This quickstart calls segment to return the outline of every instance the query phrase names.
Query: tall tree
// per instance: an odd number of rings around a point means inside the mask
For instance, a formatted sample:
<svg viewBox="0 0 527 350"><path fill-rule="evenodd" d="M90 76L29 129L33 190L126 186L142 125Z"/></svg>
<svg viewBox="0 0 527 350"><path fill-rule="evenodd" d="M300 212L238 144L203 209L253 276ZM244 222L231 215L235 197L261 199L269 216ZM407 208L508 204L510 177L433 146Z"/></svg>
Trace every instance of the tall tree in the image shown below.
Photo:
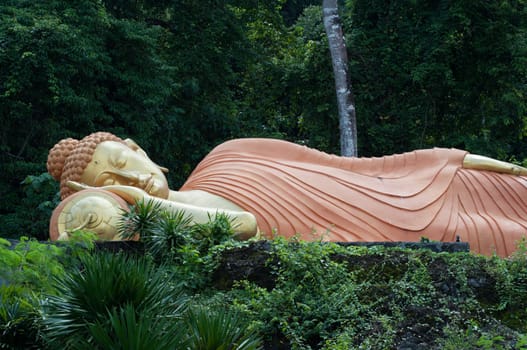
<svg viewBox="0 0 527 350"><path fill-rule="evenodd" d="M357 139L356 116L351 87L348 72L348 61L347 50L344 39L343 32L338 13L338 7L337 0L323 0L323 10L324 26L328 37L329 47L332 59L339 116L340 139L341 153L342 156L357 156Z"/></svg>
<svg viewBox="0 0 527 350"><path fill-rule="evenodd" d="M345 33L351 34L348 41L349 71L355 90L355 103L361 107L357 124L360 135L359 145L362 155L380 155L430 147L453 147L505 160L514 155L516 159L526 159L527 111L526 95L527 59L527 2L510 0L497 2L456 0L452 1L411 1L355 0L352 8L342 8L340 13Z"/></svg>

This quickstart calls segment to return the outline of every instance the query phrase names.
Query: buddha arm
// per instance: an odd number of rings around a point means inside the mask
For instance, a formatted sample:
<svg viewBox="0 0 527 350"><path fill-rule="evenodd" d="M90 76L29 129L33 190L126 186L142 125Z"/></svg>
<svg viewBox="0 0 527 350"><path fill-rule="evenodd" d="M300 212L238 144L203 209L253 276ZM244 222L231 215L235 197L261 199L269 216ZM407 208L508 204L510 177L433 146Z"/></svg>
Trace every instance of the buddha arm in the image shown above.
<svg viewBox="0 0 527 350"><path fill-rule="evenodd" d="M212 219L219 213L223 213L233 220L233 227L236 235L243 239L247 239L256 235L257 233L257 227L255 215L245 211L237 211L225 209L204 207L171 201L155 197L151 197L147 200L152 200L156 205L158 202L161 208L170 212L174 212L181 211L192 218L193 222L200 224L208 222L212 217Z"/></svg>
<svg viewBox="0 0 527 350"><path fill-rule="evenodd" d="M527 176L527 168L522 167L511 163L501 161L491 158L479 155L467 154L463 161L463 168L479 170L484 170L493 171L497 172L510 174L514 175Z"/></svg>
<svg viewBox="0 0 527 350"><path fill-rule="evenodd" d="M125 200L128 204L134 204L139 201L151 201L155 204L159 204L162 209L172 212L181 211L192 218L193 222L199 224L205 223L214 218L219 213L223 213L230 217L233 221L233 227L237 237L243 239L247 239L257 235L258 229L255 216L249 212L227 209L206 207L173 201L151 196L140 188L129 186L115 185L99 187L102 189L116 194ZM91 187L74 182L68 182L68 186L76 190L81 190Z"/></svg>

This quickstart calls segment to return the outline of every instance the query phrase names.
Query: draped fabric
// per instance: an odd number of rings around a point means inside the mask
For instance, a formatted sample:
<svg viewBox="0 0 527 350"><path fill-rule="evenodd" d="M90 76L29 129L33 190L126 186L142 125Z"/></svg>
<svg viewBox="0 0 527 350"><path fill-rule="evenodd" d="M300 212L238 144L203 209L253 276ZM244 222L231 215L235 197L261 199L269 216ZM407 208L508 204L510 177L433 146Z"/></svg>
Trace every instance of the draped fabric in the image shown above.
<svg viewBox="0 0 527 350"><path fill-rule="evenodd" d="M470 244L472 250L485 254L509 255L514 249L516 241L527 232L527 181L524 177L461 168L466 151L436 148L377 158L348 158L332 155L285 141L270 139L238 139L223 143L210 152L200 163L180 190L203 190L227 199L255 215L260 229L268 238L276 234L288 237L295 235L307 240L352 241L418 241L423 237L438 241L453 242L457 237Z"/></svg>

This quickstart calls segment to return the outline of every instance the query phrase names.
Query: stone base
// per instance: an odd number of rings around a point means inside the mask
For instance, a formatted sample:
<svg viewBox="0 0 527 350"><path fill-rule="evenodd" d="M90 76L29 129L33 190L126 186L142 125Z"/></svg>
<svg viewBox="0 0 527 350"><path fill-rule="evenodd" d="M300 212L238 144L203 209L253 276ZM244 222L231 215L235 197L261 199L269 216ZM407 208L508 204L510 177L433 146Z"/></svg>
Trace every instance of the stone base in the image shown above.
<svg viewBox="0 0 527 350"><path fill-rule="evenodd" d="M362 246L369 247L380 246L390 248L398 247L396 248L415 249L427 249L437 253L442 252L454 253L465 252L470 252L470 245L466 242L340 242L336 244L344 246Z"/></svg>
<svg viewBox="0 0 527 350"><path fill-rule="evenodd" d="M273 289L275 282L271 266L274 263L268 263L272 253L272 246L270 241L263 240L255 242L245 247L231 249L222 252L219 265L212 275L213 282L215 287L221 289L230 289L235 281L246 280L253 282L264 288ZM425 249L437 252L460 253L469 252L469 243L457 242L448 243L440 242L342 242L337 244L345 246L356 246L375 247L380 246L390 248ZM325 243L313 242L313 244L327 244Z"/></svg>

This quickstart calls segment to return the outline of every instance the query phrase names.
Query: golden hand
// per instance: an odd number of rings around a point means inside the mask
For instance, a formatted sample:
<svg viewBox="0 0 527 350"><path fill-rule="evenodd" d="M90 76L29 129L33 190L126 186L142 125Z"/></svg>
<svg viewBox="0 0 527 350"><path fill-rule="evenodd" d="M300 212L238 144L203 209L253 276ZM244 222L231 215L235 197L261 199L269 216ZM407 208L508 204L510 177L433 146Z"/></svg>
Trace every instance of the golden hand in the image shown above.
<svg viewBox="0 0 527 350"><path fill-rule="evenodd" d="M146 201L152 197L145 191L139 188L131 186L119 185L110 185L99 187L94 187L90 186L80 183L72 181L68 181L67 186L76 191L88 189L92 189L96 188L108 191L118 195L125 200L128 204L134 204L139 201Z"/></svg>

